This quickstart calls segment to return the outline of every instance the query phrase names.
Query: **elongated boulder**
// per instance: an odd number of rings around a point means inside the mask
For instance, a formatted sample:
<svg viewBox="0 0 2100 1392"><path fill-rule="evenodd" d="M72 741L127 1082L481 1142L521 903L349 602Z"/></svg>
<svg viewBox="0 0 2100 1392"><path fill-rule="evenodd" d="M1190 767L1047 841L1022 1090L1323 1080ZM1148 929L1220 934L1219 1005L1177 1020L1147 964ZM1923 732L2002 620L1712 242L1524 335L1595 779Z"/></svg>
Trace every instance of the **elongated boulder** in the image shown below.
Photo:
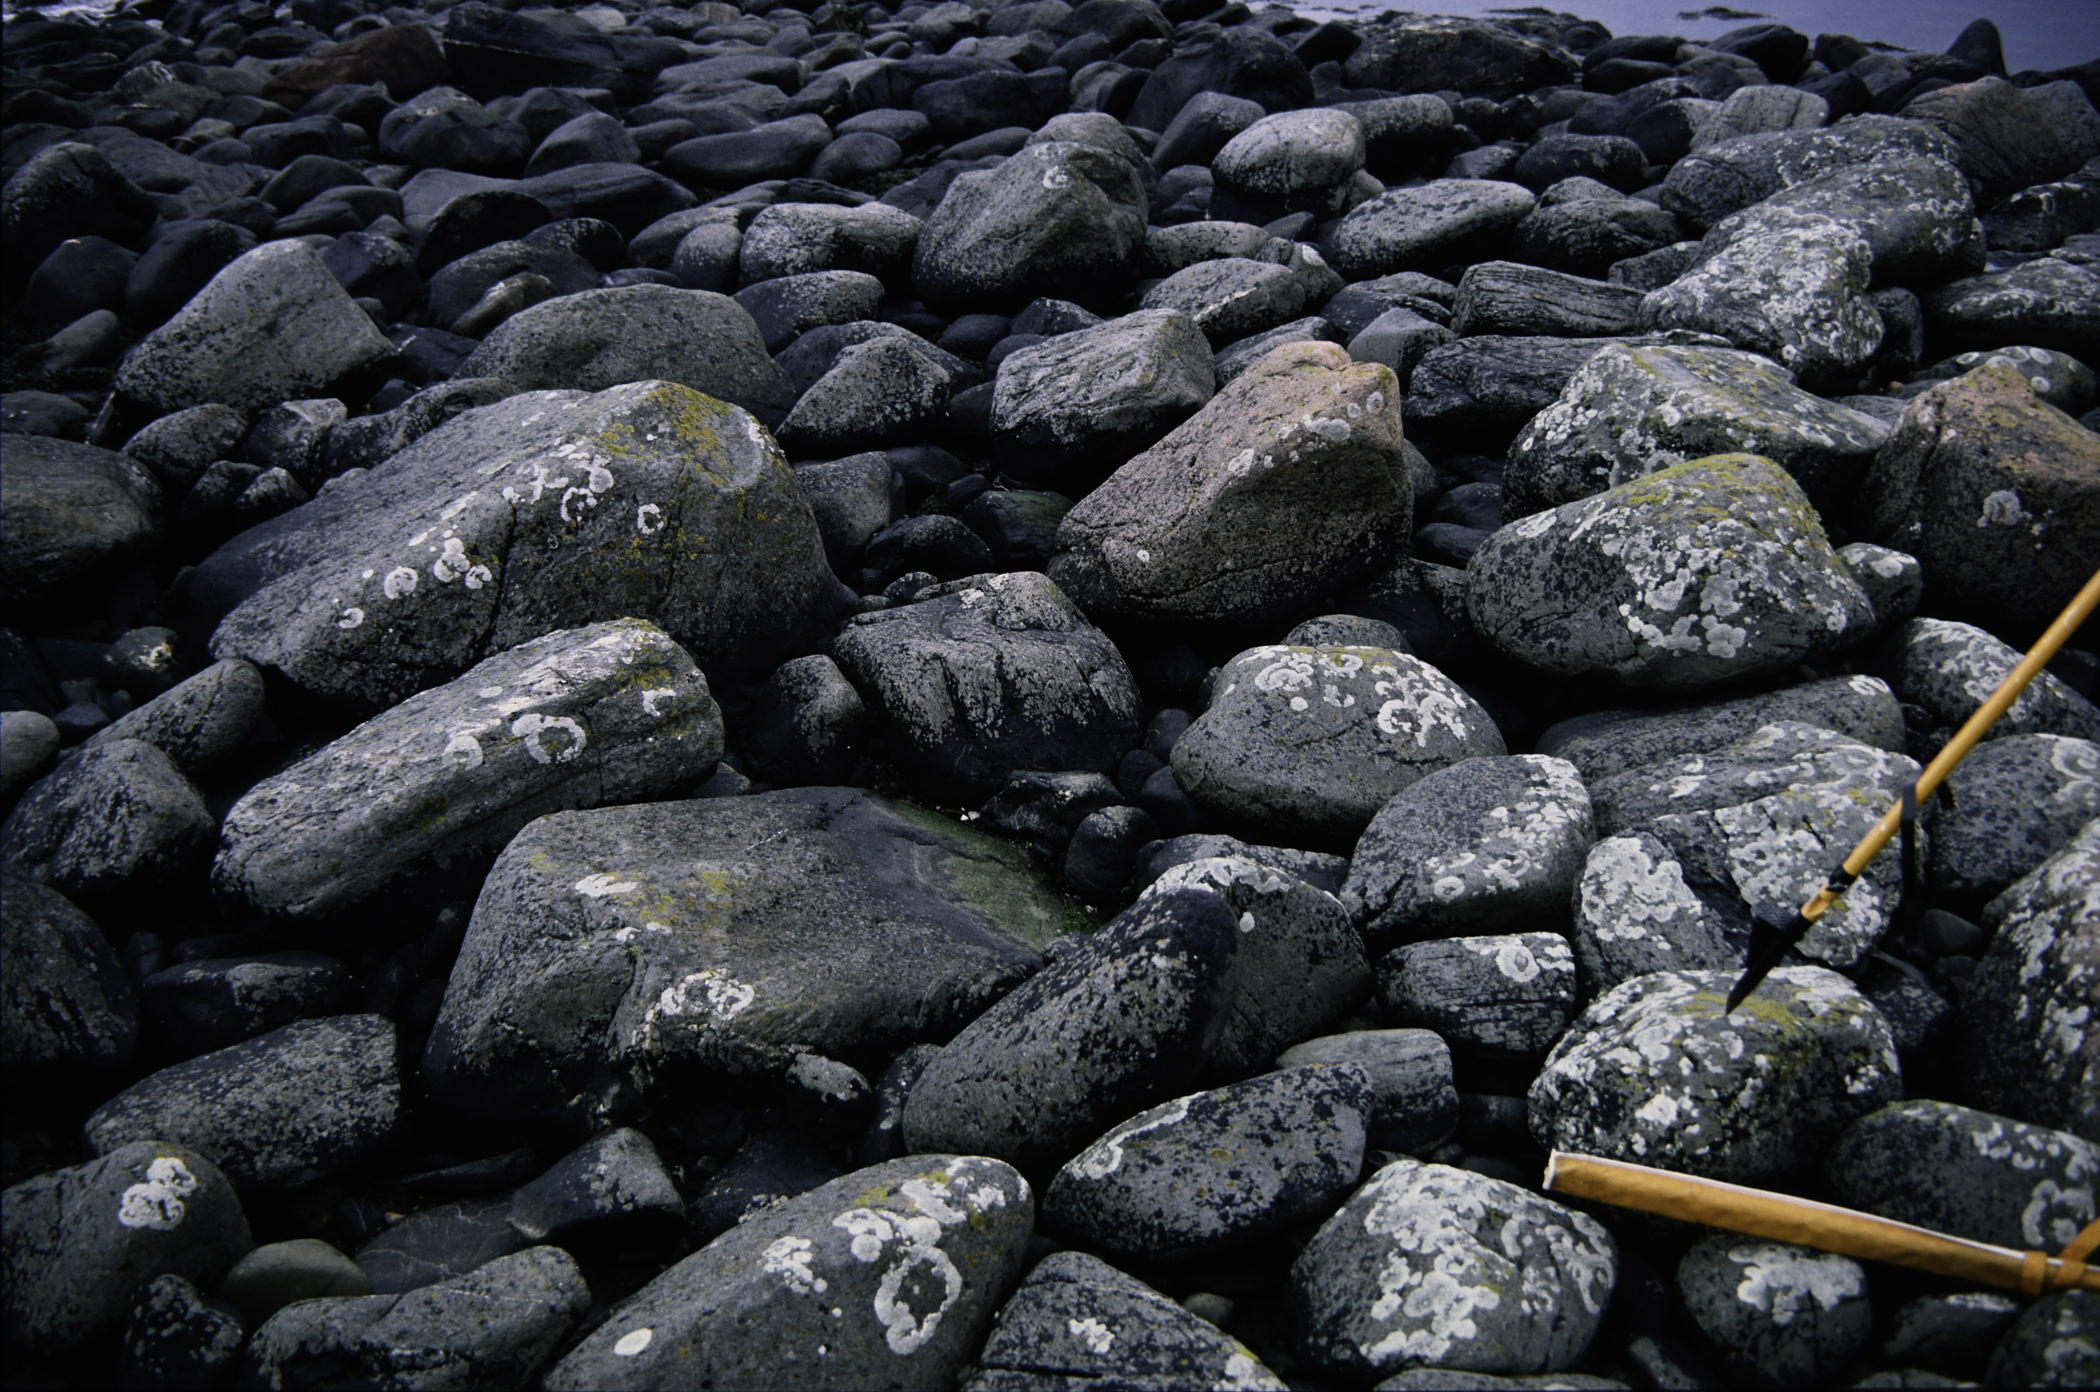
<svg viewBox="0 0 2100 1392"><path fill-rule="evenodd" d="M618 620L541 637L489 659L447 685L417 694L290 768L261 781L236 804L222 824L213 885L221 898L276 919L321 919L386 891L391 913L408 885L452 871L468 885L521 827L544 812L645 798L706 777L723 750L722 720L703 675L683 650L646 620Z"/></svg>
<svg viewBox="0 0 2100 1392"><path fill-rule="evenodd" d="M1412 493L1404 458L1397 379L1384 365L1352 363L1345 350L1331 343L1303 342L1280 346L1234 380L1191 419L1124 466L1065 515L1047 573L1089 613L1134 618L1252 622L1276 618L1369 573L1394 555L1412 525Z"/></svg>
<svg viewBox="0 0 2100 1392"><path fill-rule="evenodd" d="M320 498L238 537L199 566L189 586L200 629L217 609L230 610L213 637L214 654L276 668L301 685L352 706L378 710L459 674L485 657L551 631L622 616L653 620L715 677L762 673L829 616L836 592L813 513L778 448L748 413L671 382L635 382L595 394L528 392L454 418L367 474L340 482Z"/></svg>
<svg viewBox="0 0 2100 1392"><path fill-rule="evenodd" d="M1062 928L1063 906L1028 868L1020 852L909 805L846 789L807 788L741 798L654 804L555 814L528 825L500 855L478 901L423 1062L426 1083L448 1108L508 1135L551 1125L586 1132L608 1103L613 1078L648 1091L722 1078L779 1079L800 1053L859 1058L947 1037L1038 968L1036 947Z"/></svg>
<svg viewBox="0 0 2100 1392"><path fill-rule="evenodd" d="M1467 572L1466 607L1478 632L1498 649L1543 670L1567 674L1602 671L1629 685L1688 690L1811 659L1864 635L1875 623L1870 600L1838 562L1815 512L1797 484L1781 468L1755 455L1731 454L1690 461L1501 528L1477 550Z"/></svg>
<svg viewBox="0 0 2100 1392"><path fill-rule="evenodd" d="M1705 230L1735 212L1791 187L1843 168L1927 156L1952 164L1958 155L1950 138L1924 123L1885 116L1866 116L1826 129L1777 131L1743 136L1702 147L1676 162L1662 185L1661 205L1694 228Z"/></svg>

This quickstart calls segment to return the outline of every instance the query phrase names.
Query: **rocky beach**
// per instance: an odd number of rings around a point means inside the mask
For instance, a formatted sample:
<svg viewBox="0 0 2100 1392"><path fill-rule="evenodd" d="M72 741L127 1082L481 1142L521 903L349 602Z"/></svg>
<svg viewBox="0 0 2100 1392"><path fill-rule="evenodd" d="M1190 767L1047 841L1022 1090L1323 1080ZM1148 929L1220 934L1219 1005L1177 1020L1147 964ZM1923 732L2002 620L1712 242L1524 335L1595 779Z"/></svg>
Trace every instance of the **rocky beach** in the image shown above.
<svg viewBox="0 0 2100 1392"><path fill-rule="evenodd" d="M936 1389L940 1392L2090 1386L2100 1381L2100 1293L2010 1290L1638 1213L1548 1189L1547 1156L1567 1151L1794 1195L2021 1252L2059 1253L2100 1213L2100 626L2088 623L1747 1002L1726 1009L1753 931L1810 898L2100 567L2100 54L2012 73L1988 18L1929 53L1746 15L1719 37L1625 33L1554 11L1343 16L1212 0L693 4L138 0L102 12L12 11L0 31L0 911L0 1323L7 1389Z"/></svg>

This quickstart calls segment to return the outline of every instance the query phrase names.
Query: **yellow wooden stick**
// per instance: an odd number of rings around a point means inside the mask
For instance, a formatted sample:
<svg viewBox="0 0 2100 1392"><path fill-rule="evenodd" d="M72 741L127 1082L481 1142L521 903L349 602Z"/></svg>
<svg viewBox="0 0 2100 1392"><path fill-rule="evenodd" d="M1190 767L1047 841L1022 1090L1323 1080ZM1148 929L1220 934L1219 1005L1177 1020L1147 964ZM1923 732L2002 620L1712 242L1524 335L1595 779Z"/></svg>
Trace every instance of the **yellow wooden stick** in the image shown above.
<svg viewBox="0 0 2100 1392"><path fill-rule="evenodd" d="M2100 1292L2100 1273L2085 1260L2100 1243L2100 1223L2089 1225L2059 1257L2036 1251L2023 1252L1948 1235L1832 1205L1713 1180L1657 1170L1620 1161L1555 1151L1549 1159L1543 1189L1692 1222L1865 1259L1899 1264L2037 1296L2051 1290L2082 1289Z"/></svg>

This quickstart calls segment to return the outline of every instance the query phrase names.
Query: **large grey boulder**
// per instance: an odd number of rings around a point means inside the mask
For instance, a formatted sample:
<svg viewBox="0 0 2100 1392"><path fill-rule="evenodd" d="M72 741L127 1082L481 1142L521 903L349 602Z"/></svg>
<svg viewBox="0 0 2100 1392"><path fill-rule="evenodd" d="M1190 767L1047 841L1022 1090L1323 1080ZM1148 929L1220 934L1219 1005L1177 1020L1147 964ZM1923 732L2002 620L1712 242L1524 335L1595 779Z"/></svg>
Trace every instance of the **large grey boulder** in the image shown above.
<svg viewBox="0 0 2100 1392"><path fill-rule="evenodd" d="M1001 467L1022 481L1065 489L1076 497L1186 420L1215 396L1216 378L1210 344L1187 315L1172 309L1142 310L1094 327L1059 335L1008 355L999 365L990 418L993 442Z"/></svg>
<svg viewBox="0 0 2100 1392"><path fill-rule="evenodd" d="M0 857L12 873L46 884L95 913L149 908L162 896L189 890L208 852L216 822L200 791L161 750L137 740L119 740L79 754L30 788L0 826Z"/></svg>
<svg viewBox="0 0 2100 1392"><path fill-rule="evenodd" d="M1355 845L1346 890L1362 933L1374 952L1409 942L1549 923L1564 910L1595 834L1589 795L1572 763L1542 755L1468 758L1420 778L1380 808Z"/></svg>
<svg viewBox="0 0 2100 1392"><path fill-rule="evenodd" d="M1536 197L1521 185L1490 180L1438 179L1417 187L1394 189L1370 199L1324 229L1322 248L1329 263L1353 281L1410 269L1438 272L1455 261L1490 253L1536 208Z"/></svg>
<svg viewBox="0 0 2100 1392"><path fill-rule="evenodd" d="M1301 1219L1323 1215L1356 1184L1362 1169L1366 1129L1375 1102L1368 1071L1355 1064L1287 1068L1226 1087L1178 1098L1118 1124L1063 1165L1044 1193L1043 1222L1111 1255L1150 1260L1185 1258L1212 1252Z"/></svg>
<svg viewBox="0 0 2100 1392"><path fill-rule="evenodd" d="M1035 1221L1028 1181L1009 1166L980 1156L917 1154L850 1173L751 1217L643 1287L549 1371L544 1384L555 1392L623 1388L670 1389L700 1385L788 1389L889 1387L926 1390L949 1388L976 1351L1000 1301L1022 1269Z"/></svg>
<svg viewBox="0 0 2100 1392"><path fill-rule="evenodd" d="M1134 165L1117 155L1067 140L1028 145L995 168L957 176L921 231L913 256L913 283L928 304L967 304L974 309L1010 310L1041 296L1097 302L1113 299L1135 278L1146 232L1148 201L1142 178Z"/></svg>
<svg viewBox="0 0 2100 1392"><path fill-rule="evenodd" d="M1713 751L1748 737L1761 727L1780 721L1795 721L1830 730L1862 744L1900 754L1906 747L1902 711L1887 682L1877 677L1855 675L1817 679L1770 692L1659 710L1606 710L1585 714L1549 727L1538 739L1538 751L1573 762L1588 784L1680 756Z"/></svg>
<svg viewBox="0 0 2100 1392"><path fill-rule="evenodd" d="M423 1062L425 1081L446 1106L506 1135L550 1127L588 1131L621 1087L651 1091L712 1078L780 1079L801 1052L833 1058L879 1055L951 1034L1038 968L1037 948L1062 928L1063 906L1027 867L1022 853L917 808L848 789L816 789L553 814L527 826L500 855L477 904Z"/></svg>
<svg viewBox="0 0 2100 1392"><path fill-rule="evenodd" d="M920 443L945 434L953 379L930 355L913 349L906 333L879 336L844 348L821 378L804 391L777 431L784 447L799 456L837 457L858 451Z"/></svg>
<svg viewBox="0 0 2100 1392"><path fill-rule="evenodd" d="M1330 214L1340 210L1340 197L1353 175L1362 169L1367 154L1363 124L1345 110L1316 109L1267 115L1231 138L1210 162L1220 186L1255 197L1280 200L1285 206Z"/></svg>
<svg viewBox="0 0 2100 1392"><path fill-rule="evenodd" d="M1153 619L1245 621L1275 618L1367 574L1389 558L1411 526L1412 493L1403 456L1397 381L1383 365L1352 363L1342 347L1303 341L1276 349L1234 380L1191 419L1124 466L1065 515L1048 573L1090 613Z"/></svg>
<svg viewBox="0 0 2100 1392"><path fill-rule="evenodd" d="M289 239L267 242L232 261L166 323L152 332L125 358L112 383L111 422L97 436L112 441L126 439L151 419L208 401L252 411L289 399L328 397L359 399L384 376L396 350L304 241Z"/></svg>
<svg viewBox="0 0 2100 1392"><path fill-rule="evenodd" d="M1451 330L1460 337L1484 334L1541 335L1584 338L1628 333L1638 329L1643 292L1631 288L1510 261L1483 261L1466 269L1452 307Z"/></svg>
<svg viewBox="0 0 2100 1392"><path fill-rule="evenodd" d="M2012 344L2031 344L2090 361L2100 357L2100 313L2093 308L2100 291L2100 273L2090 266L2046 255L2005 271L1952 282L1929 291L1922 298L1927 321L1939 341L1956 347L1997 348Z"/></svg>
<svg viewBox="0 0 2100 1392"><path fill-rule="evenodd" d="M1504 526L1476 551L1467 571L1466 604L1476 630L1497 649L1543 670L1570 675L1601 671L1629 685L1682 689L1703 687L1815 658L1857 638L1875 624L1871 602L1836 559L1817 515L1798 485L1779 467L1752 454L1711 456L1664 469L1593 497Z"/></svg>
<svg viewBox="0 0 2100 1392"><path fill-rule="evenodd" d="M1366 1069L1375 1099L1366 1134L1368 1147L1392 1151L1427 1152L1452 1137L1460 1115L1460 1100L1454 1087L1451 1052L1442 1037L1426 1029L1357 1030L1305 1040L1276 1057L1279 1070L1311 1065L1356 1064Z"/></svg>
<svg viewBox="0 0 2100 1392"><path fill-rule="evenodd" d="M1418 1366L1501 1375L1527 1375L1567 1369L1586 1353L1611 1296L1617 1273L1617 1246L1598 1222L1508 1182L1445 1166L1401 1158L1380 1170L1319 1231L1292 1267L1290 1296L1302 1350L1315 1365L1358 1383Z"/></svg>
<svg viewBox="0 0 2100 1392"><path fill-rule="evenodd" d="M488 334L459 367L457 376L500 378L523 390L564 389L596 392L624 384L652 380L675 382L749 411L770 427L781 423L795 400L784 372L771 360L751 314L725 294L657 285L636 285L587 291L551 299L513 315Z"/></svg>
<svg viewBox="0 0 2100 1392"><path fill-rule="evenodd" d="M1284 1386L1246 1346L1160 1292L1082 1251L1059 1251L1038 1262L1000 1312L977 1360L978 1371L962 1386L962 1392L1031 1392L1049 1385L1076 1389L1104 1385L1153 1387L1228 1387L1246 1392L1282 1392Z"/></svg>
<svg viewBox="0 0 2100 1392"><path fill-rule="evenodd" d="M54 889L9 874L0 897L0 934L4 934L5 966L0 985L0 1064L29 1076L73 1067L108 1068L129 1062L139 1034L140 1012L129 981L95 922Z"/></svg>
<svg viewBox="0 0 2100 1392"><path fill-rule="evenodd" d="M258 1192L299 1188L378 1151L397 1138L404 1123L394 1022L381 1015L353 1015L299 1021L258 1038L160 1070L103 1104L83 1124L84 1140L99 1155L109 1155L137 1141L167 1137L210 1159L240 1189Z"/></svg>
<svg viewBox="0 0 2100 1392"><path fill-rule="evenodd" d="M1511 520L1589 496L1657 470L1718 453L1748 452L1774 461L1824 506L1848 506L1891 428L1884 422L1801 391L1769 358L1735 350L1657 345L1602 348L1575 373L1557 401L1533 418L1517 436L1504 477L1504 519Z"/></svg>
<svg viewBox="0 0 2100 1392"><path fill-rule="evenodd" d="M2100 816L2100 743L2048 734L2013 735L1980 744L1947 776L1947 805L1936 809L1924 873L1932 889L1978 898L1999 893L2040 866L2079 835L2083 825Z"/></svg>
<svg viewBox="0 0 2100 1392"><path fill-rule="evenodd" d="M1221 669L1210 705L1175 744L1171 756L1175 779L1198 802L1281 840L1306 837L1346 847L1392 798L1428 774L1467 758L1505 754L1501 734L1485 710L1442 672L1412 655L1376 648L1267 646L1240 653Z"/></svg>
<svg viewBox="0 0 2100 1392"><path fill-rule="evenodd" d="M487 660L446 685L419 693L248 791L224 818L213 884L221 899L278 920L323 919L384 893L391 913L417 879L473 879L522 826L545 812L643 799L706 778L723 751L723 723L704 676L682 649L646 620L617 620L540 637Z"/></svg>
<svg viewBox="0 0 2100 1392"><path fill-rule="evenodd" d="M1868 746L1818 726L1795 721L1779 721L1760 727L1743 739L1714 750L1651 763L1634 770L1593 781L1588 788L1598 833L1606 836L1639 827L1661 816L1737 807L1775 794L1819 790L1858 800L1877 816L1919 776L1921 765L1905 755Z"/></svg>
<svg viewBox="0 0 2100 1392"><path fill-rule="evenodd" d="M1844 978L1823 967L1783 966L1774 970L1743 1009L1724 1011L1735 971L1666 971L1631 978L1600 997L1572 1024L1529 1089L1530 1133L1544 1146L1751 1185L1809 1164L1848 1123L1899 1096L1901 1075L1888 1025L1877 1009Z"/></svg>
<svg viewBox="0 0 2100 1392"><path fill-rule="evenodd" d="M1780 224L1795 214L1830 217L1857 230L1867 240L1875 286L1906 285L1930 286L1981 269L1984 257L1983 234L1967 182L1953 165L1932 155L1882 159L1833 170L1802 181L1713 224L1701 246L1700 261L1763 225Z"/></svg>
<svg viewBox="0 0 2100 1392"><path fill-rule="evenodd" d="M953 582L934 598L854 617L831 645L833 656L907 761L912 780L936 795L978 801L1002 787L1012 769L1112 773L1123 753L1138 742L1143 705L1134 679L1117 649L1058 588L1038 572L1016 571Z"/></svg>
<svg viewBox="0 0 2100 1392"><path fill-rule="evenodd" d="M1439 938L1406 944L1385 955L1379 963L1380 999L1390 1017L1401 1025L1434 1030L1468 1061L1496 1064L1536 1063L1561 1035L1574 1011L1577 997L1574 956L1565 938L1553 931Z"/></svg>
<svg viewBox="0 0 2100 1392"><path fill-rule="evenodd" d="M213 636L214 656L244 658L345 703L377 710L457 675L486 657L554 630L620 617L655 620L716 679L762 674L829 617L836 592L813 515L778 448L749 414L671 382L638 382L594 394L529 392L459 416L368 473L340 482L314 501L243 534L200 565L191 580L191 594L231 609Z"/></svg>
<svg viewBox="0 0 2100 1392"><path fill-rule="evenodd" d="M1230 907L1216 892L1187 888L1146 898L982 1013L930 1060L907 1097L903 1115L904 1142L915 1152L964 1145L1044 1173L1061 1164L1110 1125L1185 1089L1217 1033L1230 991L1229 975L1240 934Z"/></svg>
<svg viewBox="0 0 2100 1392"><path fill-rule="evenodd" d="M86 608L107 593L119 574L148 558L157 539L166 499L155 477L130 456L102 448L45 437L9 433L0 437L0 603L12 623L37 610Z"/></svg>
<svg viewBox="0 0 2100 1392"><path fill-rule="evenodd" d="M1741 966L1748 940L1749 915L1732 883L1721 885L1700 877L1698 861L1689 872L1670 845L1649 830L1600 838L1590 849L1573 895L1571 939L1585 997L1601 995L1631 978L1656 972L1694 970L1726 971Z"/></svg>
<svg viewBox="0 0 2100 1392"><path fill-rule="evenodd" d="M1297 317L1306 306L1306 287L1289 267L1271 261L1240 257L1226 257L1198 262L1167 277L1147 291L1141 303L1146 310L1177 310L1187 315L1215 347L1221 347L1277 328Z"/></svg>
<svg viewBox="0 0 2100 1392"><path fill-rule="evenodd" d="M40 1174L8 1188L0 1198L0 1251L8 1276L0 1302L0 1326L9 1355L67 1352L92 1338L116 1336L136 1288L158 1276L176 1274L210 1289L253 1245L248 1224L228 1178L205 1156L178 1143L149 1139L115 1148L93 1161Z"/></svg>
<svg viewBox="0 0 2100 1392"><path fill-rule="evenodd" d="M1691 226L1704 231L1735 212L1791 187L1843 168L1926 156L1952 163L1957 151L1944 134L1922 123L1885 116L1869 116L1848 120L1827 129L1779 131L1747 135L1708 145L1677 161L1664 181L1660 203Z"/></svg>

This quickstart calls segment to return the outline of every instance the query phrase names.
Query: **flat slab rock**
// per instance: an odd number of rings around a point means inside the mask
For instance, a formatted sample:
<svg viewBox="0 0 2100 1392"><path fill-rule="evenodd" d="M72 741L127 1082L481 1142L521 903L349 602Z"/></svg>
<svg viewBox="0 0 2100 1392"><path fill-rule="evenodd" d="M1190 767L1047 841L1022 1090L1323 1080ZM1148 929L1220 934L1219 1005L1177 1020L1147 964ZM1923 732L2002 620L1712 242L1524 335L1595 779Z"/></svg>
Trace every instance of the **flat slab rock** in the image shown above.
<svg viewBox="0 0 2100 1392"><path fill-rule="evenodd" d="M1902 711L1887 682L1878 677L1854 675L1805 682L1766 693L1662 710L1606 710L1579 716L1548 728L1539 738L1538 751L1574 763L1587 784L1680 756L1712 751L1747 737L1759 728L1779 721L1796 721L1826 729L1875 748L1900 753L1906 748Z"/></svg>
<svg viewBox="0 0 2100 1392"><path fill-rule="evenodd" d="M445 1105L515 1130L538 1119L589 1123L591 1097L572 1103L593 1073L610 1068L650 1087L687 1075L780 1077L800 1051L832 1057L880 1052L950 1035L1038 968L1036 947L1062 928L1063 907L1027 868L1021 852L914 807L850 789L802 788L754 796L557 813L531 824L510 843L485 882L424 1060L425 1078Z"/></svg>

